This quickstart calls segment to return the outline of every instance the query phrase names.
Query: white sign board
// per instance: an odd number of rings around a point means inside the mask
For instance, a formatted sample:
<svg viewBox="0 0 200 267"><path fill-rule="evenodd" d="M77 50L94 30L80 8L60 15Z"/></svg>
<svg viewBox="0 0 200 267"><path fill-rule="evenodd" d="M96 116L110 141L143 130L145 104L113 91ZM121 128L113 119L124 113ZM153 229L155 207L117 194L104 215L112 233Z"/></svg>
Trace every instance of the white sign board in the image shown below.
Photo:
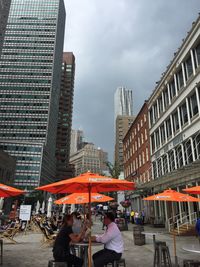
<svg viewBox="0 0 200 267"><path fill-rule="evenodd" d="M29 221L31 216L31 205L21 205L20 208L19 219L21 219L23 221Z"/></svg>

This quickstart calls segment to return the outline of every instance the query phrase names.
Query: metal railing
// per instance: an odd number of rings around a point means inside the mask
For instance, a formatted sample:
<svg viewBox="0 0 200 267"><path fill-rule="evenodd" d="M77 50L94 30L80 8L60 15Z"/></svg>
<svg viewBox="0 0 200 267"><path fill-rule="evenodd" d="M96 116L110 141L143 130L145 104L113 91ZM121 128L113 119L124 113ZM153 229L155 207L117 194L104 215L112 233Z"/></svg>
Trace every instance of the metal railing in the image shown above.
<svg viewBox="0 0 200 267"><path fill-rule="evenodd" d="M186 226L188 230L190 225L194 225L196 223L197 219L197 214L198 213L194 212L183 216L180 216L184 213L174 216L174 221L173 223L173 218L169 218L168 221L169 232L175 229L177 229L178 234L180 234L180 230L182 226L186 225Z"/></svg>

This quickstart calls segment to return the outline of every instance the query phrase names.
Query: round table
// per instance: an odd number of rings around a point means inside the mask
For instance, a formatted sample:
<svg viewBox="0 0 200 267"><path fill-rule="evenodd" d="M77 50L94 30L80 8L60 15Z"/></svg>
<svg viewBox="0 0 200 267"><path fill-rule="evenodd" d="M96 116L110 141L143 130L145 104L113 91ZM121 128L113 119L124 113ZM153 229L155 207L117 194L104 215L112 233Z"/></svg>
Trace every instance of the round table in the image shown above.
<svg viewBox="0 0 200 267"><path fill-rule="evenodd" d="M84 264L83 265L84 267L88 267L88 251L89 243L87 242L80 242L78 243L73 243L73 246L78 248L78 256L84 260ZM104 245L103 243L95 242L91 242L91 245L94 246L100 246ZM83 248L83 257L82 257L81 253L81 251Z"/></svg>
<svg viewBox="0 0 200 267"><path fill-rule="evenodd" d="M200 253L200 244L187 244L189 245L184 245L182 248L184 251L196 253Z"/></svg>

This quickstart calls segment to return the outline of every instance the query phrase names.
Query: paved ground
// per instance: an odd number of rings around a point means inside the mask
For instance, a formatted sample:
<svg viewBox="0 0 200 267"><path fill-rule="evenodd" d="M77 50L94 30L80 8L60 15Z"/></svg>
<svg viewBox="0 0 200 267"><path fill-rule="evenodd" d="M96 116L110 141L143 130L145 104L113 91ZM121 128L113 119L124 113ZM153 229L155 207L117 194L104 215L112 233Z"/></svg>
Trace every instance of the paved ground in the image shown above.
<svg viewBox="0 0 200 267"><path fill-rule="evenodd" d="M48 260L52 258L51 248L47 247L41 247L41 235L37 233L29 233L26 235L18 235L16 238L19 244L10 244L8 243L4 244L4 262L3 266L6 267L48 267ZM133 241L132 228L131 224L128 231L123 232L123 235L125 243L125 251L123 257L126 259L127 267L151 267L153 264L153 249L152 238L150 237L146 239L146 245L142 246L135 246ZM196 237L177 237L177 253L179 257L179 262L182 263L182 260L186 258L191 259L199 259L199 254L191 253L184 252L181 248L184 244L194 243L198 243ZM172 239L170 235L166 234L161 234L155 237L158 239L166 241L170 248L171 256L173 255L172 250ZM94 232L101 233L101 225L98 221L94 223ZM155 228L153 229L145 225L145 231L155 231Z"/></svg>

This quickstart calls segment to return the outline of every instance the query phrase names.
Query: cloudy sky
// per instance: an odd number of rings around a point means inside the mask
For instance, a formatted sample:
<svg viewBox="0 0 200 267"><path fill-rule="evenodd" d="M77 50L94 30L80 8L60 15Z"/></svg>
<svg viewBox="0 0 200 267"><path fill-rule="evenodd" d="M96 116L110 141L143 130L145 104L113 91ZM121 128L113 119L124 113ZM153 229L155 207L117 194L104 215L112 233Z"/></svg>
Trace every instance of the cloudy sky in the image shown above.
<svg viewBox="0 0 200 267"><path fill-rule="evenodd" d="M73 125L74 128L80 128L84 130L87 141L92 141L98 146L109 152L110 161L113 159L114 137L113 121L114 113L114 107L113 98L116 88L121 85L133 90L133 96L134 112L136 115L144 101L148 98L155 86L156 81L160 79L161 74L166 68L172 58L173 54L181 44L188 31L191 27L192 22L196 19L200 10L200 4L199 0L95 0L65 0L67 17L64 50L74 52L76 59L76 70L74 104Z"/></svg>

